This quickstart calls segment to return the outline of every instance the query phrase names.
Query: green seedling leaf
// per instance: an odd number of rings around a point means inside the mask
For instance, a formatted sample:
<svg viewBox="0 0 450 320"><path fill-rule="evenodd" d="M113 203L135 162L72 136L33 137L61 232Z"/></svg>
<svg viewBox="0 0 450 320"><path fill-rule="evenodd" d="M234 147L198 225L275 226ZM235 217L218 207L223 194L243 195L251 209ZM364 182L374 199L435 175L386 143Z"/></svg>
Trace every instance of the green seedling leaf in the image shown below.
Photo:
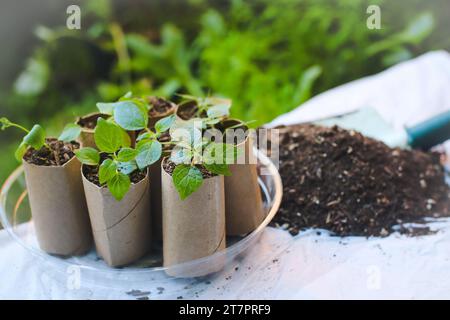
<svg viewBox="0 0 450 320"><path fill-rule="evenodd" d="M141 130L147 127L148 121L148 113L146 108L138 105L134 102L128 101L123 101L118 103L114 110L114 119L117 124L121 127L126 130L131 131Z"/></svg>
<svg viewBox="0 0 450 320"><path fill-rule="evenodd" d="M5 117L1 117L3 118L0 118L0 122L1 126L0 128L1 130L5 130L7 128L11 127L13 124L10 120Z"/></svg>
<svg viewBox="0 0 450 320"><path fill-rule="evenodd" d="M131 138L127 131L126 131L121 128L120 128L122 132L122 147L127 147L127 148L131 146Z"/></svg>
<svg viewBox="0 0 450 320"><path fill-rule="evenodd" d="M182 94L177 94L177 96L179 96L184 101L198 101L199 99L199 98L192 95Z"/></svg>
<svg viewBox="0 0 450 320"><path fill-rule="evenodd" d="M231 173L228 165L224 163L225 164L216 164L214 163L210 164L206 164L205 162L204 166L206 169L212 173L220 175L229 176L231 176Z"/></svg>
<svg viewBox="0 0 450 320"><path fill-rule="evenodd" d="M132 98L132 93L133 92L129 91L125 94L120 98L119 97L119 101L121 101L128 100Z"/></svg>
<svg viewBox="0 0 450 320"><path fill-rule="evenodd" d="M36 124L23 139L24 142L28 145L32 147L37 150L41 148L41 147L45 145L45 132L43 128L39 125Z"/></svg>
<svg viewBox="0 0 450 320"><path fill-rule="evenodd" d="M95 130L94 135L94 139L97 147L103 152L109 153L113 153L117 151L124 143L124 136L123 131L120 127L113 123L107 121L102 118L99 118Z"/></svg>
<svg viewBox="0 0 450 320"><path fill-rule="evenodd" d="M149 140L153 138L154 136L155 135L151 132L147 131L142 133L137 137L136 141L139 142L145 140Z"/></svg>
<svg viewBox="0 0 450 320"><path fill-rule="evenodd" d="M176 146L175 146L171 152L170 160L176 164L187 164L191 163L193 156L192 150L189 148L185 148L178 145Z"/></svg>
<svg viewBox="0 0 450 320"><path fill-rule="evenodd" d="M82 163L86 165L90 165L94 166L99 164L100 160L100 156L99 152L95 149L90 147L86 147L78 150L75 150L74 152L76 156L79 160Z"/></svg>
<svg viewBox="0 0 450 320"><path fill-rule="evenodd" d="M196 191L200 188L203 182L203 178L202 174L198 168L194 166L192 166L181 164L176 167L172 175L173 182L182 200L186 199L190 195Z"/></svg>
<svg viewBox="0 0 450 320"><path fill-rule="evenodd" d="M126 193L129 191L131 183L129 176L120 172L117 172L115 176L108 180L107 185L109 190L115 199L118 201L122 200Z"/></svg>
<svg viewBox="0 0 450 320"><path fill-rule="evenodd" d="M202 141L202 134L201 130L195 127L193 123L187 123L186 126L181 126L181 125L174 129L170 133L172 141L178 143L182 143L186 145L194 146L198 146Z"/></svg>
<svg viewBox="0 0 450 320"><path fill-rule="evenodd" d="M112 103L106 103L100 102L96 104L96 105L100 113L105 114L112 115L114 111L114 109L117 104L116 102Z"/></svg>
<svg viewBox="0 0 450 320"><path fill-rule="evenodd" d="M210 142L203 152L203 165L224 164L228 165L235 163L238 156L238 151L239 151L237 147L231 144L226 143ZM211 172L218 173L213 171Z"/></svg>
<svg viewBox="0 0 450 320"><path fill-rule="evenodd" d="M28 145L24 142L22 142L16 150L15 153L15 157L17 160L17 161L21 162L28 148Z"/></svg>
<svg viewBox="0 0 450 320"><path fill-rule="evenodd" d="M75 141L79 136L81 132L81 127L76 124L67 124L64 129L60 136L59 136L58 140L62 141L67 142Z"/></svg>
<svg viewBox="0 0 450 320"><path fill-rule="evenodd" d="M117 161L122 162L128 162L134 160L137 155L137 150L130 148L122 148L119 152L117 156Z"/></svg>
<svg viewBox="0 0 450 320"><path fill-rule="evenodd" d="M213 142L208 145L203 152L203 164L207 170L213 173L227 176L231 175L228 164L234 163L235 149L236 149L233 145L221 143L215 143Z"/></svg>
<svg viewBox="0 0 450 320"><path fill-rule="evenodd" d="M208 108L207 112L207 116L210 118L217 118L229 116L230 112L230 109L231 105L222 104L220 105L216 105L209 108Z"/></svg>
<svg viewBox="0 0 450 320"><path fill-rule="evenodd" d="M118 162L117 165L119 171L124 174L128 175L138 169L137 164L135 160L127 162Z"/></svg>
<svg viewBox="0 0 450 320"><path fill-rule="evenodd" d="M229 109L230 109L232 104L232 100L230 99L214 97L208 97L204 99L204 100L206 104L212 107L215 106L223 106Z"/></svg>
<svg viewBox="0 0 450 320"><path fill-rule="evenodd" d="M222 120L220 117L216 117L218 118L207 118L203 119L203 121L205 125L205 127L208 125L214 125L218 123Z"/></svg>
<svg viewBox="0 0 450 320"><path fill-rule="evenodd" d="M171 115L166 117L165 117L156 122L155 126L155 130L159 133L166 132L172 125L176 119L176 117L175 115Z"/></svg>
<svg viewBox="0 0 450 320"><path fill-rule="evenodd" d="M142 170L147 167L159 160L161 156L162 152L162 146L160 142L156 141L141 141L136 148L138 153L135 160L137 164L138 168Z"/></svg>
<svg viewBox="0 0 450 320"><path fill-rule="evenodd" d="M99 178L100 184L104 184L113 178L117 173L117 167L116 163L112 160L111 159L107 159L100 165L99 172Z"/></svg>

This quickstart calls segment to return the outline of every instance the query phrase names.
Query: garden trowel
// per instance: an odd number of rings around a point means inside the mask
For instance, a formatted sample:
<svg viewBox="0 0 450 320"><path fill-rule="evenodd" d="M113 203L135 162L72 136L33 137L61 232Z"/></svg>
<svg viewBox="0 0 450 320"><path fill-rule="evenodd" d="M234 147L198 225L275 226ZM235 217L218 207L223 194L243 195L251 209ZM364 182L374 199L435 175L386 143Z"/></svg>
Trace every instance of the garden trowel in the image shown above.
<svg viewBox="0 0 450 320"><path fill-rule="evenodd" d="M365 107L356 111L339 116L320 120L313 122L316 124L326 126L336 125L349 130L356 130L369 137L382 141L391 147L408 147L426 150L447 140L450 139L450 110L442 113L411 127L405 127L404 130L396 130L380 116L376 110L370 107Z"/></svg>

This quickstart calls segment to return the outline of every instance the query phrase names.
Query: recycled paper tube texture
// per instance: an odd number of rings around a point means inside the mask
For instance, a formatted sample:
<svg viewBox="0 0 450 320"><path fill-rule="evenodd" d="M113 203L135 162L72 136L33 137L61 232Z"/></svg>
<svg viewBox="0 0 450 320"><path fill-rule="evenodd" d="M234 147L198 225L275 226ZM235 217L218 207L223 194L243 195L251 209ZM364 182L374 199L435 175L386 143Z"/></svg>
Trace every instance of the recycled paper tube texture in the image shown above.
<svg viewBox="0 0 450 320"><path fill-rule="evenodd" d="M197 277L216 272L222 269L225 261L222 257L205 265L182 268L169 268L172 266L211 255L226 248L225 230L224 187L223 176L217 176L205 179L199 189L184 200L181 200L172 181L172 177L162 168L163 226L163 246L164 266L168 268L166 273L172 276L181 277Z"/></svg>
<svg viewBox="0 0 450 320"><path fill-rule="evenodd" d="M258 180L256 160L252 147L252 140L249 134L244 141L236 146L243 151L236 164L229 165L231 176L225 176L225 192L226 224L227 235L243 235L251 232L257 228L264 219L265 213L262 204L261 192L259 187Z"/></svg>
<svg viewBox="0 0 450 320"><path fill-rule="evenodd" d="M89 147L96 148L96 146L94 138L94 129L86 128L82 127L82 129L80 135L78 139L81 145L81 147ZM108 115L107 115L99 113L92 113L80 118L79 117L76 123L76 124L80 125L80 122L84 120L89 120L94 121L96 122L99 117L106 119L110 116Z"/></svg>
<svg viewBox="0 0 450 320"><path fill-rule="evenodd" d="M131 184L130 190L121 201L117 201L106 187L100 187L90 182L83 176L83 181L89 212L95 242L98 253L106 262L109 266L120 266L130 264L145 255L151 247L151 221L149 189L149 177L147 172L147 177L135 184Z"/></svg>
<svg viewBox="0 0 450 320"><path fill-rule="evenodd" d="M74 157L62 166L39 166L23 161L24 170L34 226L40 248L48 253L65 256L80 255L87 252L92 246L92 235L80 171L81 163Z"/></svg>
<svg viewBox="0 0 450 320"><path fill-rule="evenodd" d="M161 180L161 159L156 162L149 167L150 179L151 179L150 192L150 198L152 221L152 233L154 241L162 241L162 203Z"/></svg>

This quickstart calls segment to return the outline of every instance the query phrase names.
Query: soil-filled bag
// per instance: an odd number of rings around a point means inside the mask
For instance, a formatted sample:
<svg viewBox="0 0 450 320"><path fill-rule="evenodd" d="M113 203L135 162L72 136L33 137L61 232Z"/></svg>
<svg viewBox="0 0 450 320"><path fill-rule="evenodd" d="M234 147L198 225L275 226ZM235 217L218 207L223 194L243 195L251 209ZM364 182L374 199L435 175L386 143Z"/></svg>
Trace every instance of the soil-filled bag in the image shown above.
<svg viewBox="0 0 450 320"><path fill-rule="evenodd" d="M115 267L129 264L137 260L146 254L151 247L151 222L149 188L149 176L147 172L146 177L137 183L132 183L130 189L121 201L117 201L106 187L100 187L86 179L83 173L83 181L92 229L95 243L98 254L103 258L108 265Z"/></svg>
<svg viewBox="0 0 450 320"><path fill-rule="evenodd" d="M168 267L167 274L177 277L195 277L202 276L219 271L224 267L224 259L217 259L201 267L195 266L180 268L169 268L172 266L193 260L209 256L226 248L224 197L224 185L223 176L216 176L204 179L202 186L196 191L184 200L181 200L173 183L171 175L163 168L161 169L162 181L163 231L163 250L164 266Z"/></svg>
<svg viewBox="0 0 450 320"><path fill-rule="evenodd" d="M61 166L40 166L23 161L23 165L33 221L40 248L48 253L65 256L85 254L92 246L92 235L80 171L81 163L74 157Z"/></svg>
<svg viewBox="0 0 450 320"><path fill-rule="evenodd" d="M225 189L226 227L227 235L233 236L240 235L244 235L253 231L261 224L265 217L265 212L262 203L261 191L258 183L257 164L257 160L253 150L252 136L247 132L243 139L237 146L240 155L235 163L229 165L231 175L225 177ZM225 120L232 125L235 120Z"/></svg>

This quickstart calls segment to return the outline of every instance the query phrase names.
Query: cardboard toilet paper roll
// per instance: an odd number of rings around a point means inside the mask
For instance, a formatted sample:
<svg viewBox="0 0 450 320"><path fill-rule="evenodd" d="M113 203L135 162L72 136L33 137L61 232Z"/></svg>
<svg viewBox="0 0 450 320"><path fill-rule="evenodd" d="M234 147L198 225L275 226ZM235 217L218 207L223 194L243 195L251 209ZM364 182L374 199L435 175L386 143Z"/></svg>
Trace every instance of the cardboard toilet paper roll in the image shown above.
<svg viewBox="0 0 450 320"><path fill-rule="evenodd" d="M237 145L237 148L242 149L241 154L236 163L229 166L231 176L225 176L225 195L226 225L227 235L233 236L246 234L252 232L261 224L265 217L265 212L262 203L261 191L258 182L258 178L256 160L252 147L252 140L249 134L244 141Z"/></svg>
<svg viewBox="0 0 450 320"><path fill-rule="evenodd" d="M23 161L23 165L33 221L40 248L48 253L66 256L85 254L92 246L92 235L80 171L81 163L74 157L62 166L39 166Z"/></svg>
<svg viewBox="0 0 450 320"><path fill-rule="evenodd" d="M106 187L100 187L89 181L83 176L83 182L95 243L98 253L106 262L109 266L120 266L130 264L145 255L151 249L151 221L149 189L149 176L147 172L147 176L136 184L132 183L129 191L121 201L117 201L112 195Z"/></svg>
<svg viewBox="0 0 450 320"><path fill-rule="evenodd" d="M105 119L106 119L110 116L105 114L99 113L92 113L85 116L81 117L77 119L76 124L80 125L82 129L80 135L78 139L81 145L81 147L89 147L96 148L96 146L94 138L94 129L83 127L82 124L83 121L91 121L95 123L96 123L98 118L101 117Z"/></svg>
<svg viewBox="0 0 450 320"><path fill-rule="evenodd" d="M217 176L205 179L199 189L184 200L181 200L172 181L172 176L162 168L161 173L162 177L163 233L163 250L164 266L168 267L167 274L178 277L194 277L203 276L221 270L225 263L224 259L217 259L204 265L185 268L169 268L172 266L211 255L226 248L225 224L224 195L224 185L223 176Z"/></svg>
<svg viewBox="0 0 450 320"><path fill-rule="evenodd" d="M162 203L161 180L161 159L149 167L150 179L151 179L150 192L150 198L152 221L152 233L154 241L162 241Z"/></svg>

